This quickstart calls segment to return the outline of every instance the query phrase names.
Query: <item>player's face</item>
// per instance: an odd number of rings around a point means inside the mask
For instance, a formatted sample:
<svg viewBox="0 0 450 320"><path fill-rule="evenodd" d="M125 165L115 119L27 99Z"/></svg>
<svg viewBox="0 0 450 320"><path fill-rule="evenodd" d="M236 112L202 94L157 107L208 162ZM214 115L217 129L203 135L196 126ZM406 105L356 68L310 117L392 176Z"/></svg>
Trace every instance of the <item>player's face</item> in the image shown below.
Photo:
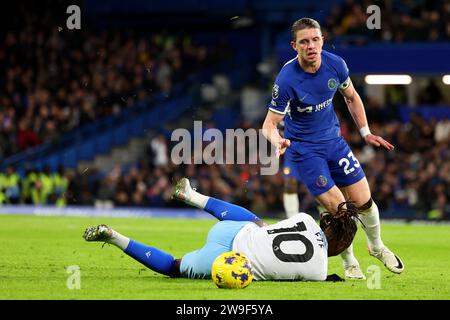
<svg viewBox="0 0 450 320"><path fill-rule="evenodd" d="M301 59L309 64L314 64L319 61L322 49L323 43L323 37L321 33L320 29L314 28L306 28L308 29L297 30L296 37L295 41L292 41L291 44L293 48L298 54Z"/></svg>

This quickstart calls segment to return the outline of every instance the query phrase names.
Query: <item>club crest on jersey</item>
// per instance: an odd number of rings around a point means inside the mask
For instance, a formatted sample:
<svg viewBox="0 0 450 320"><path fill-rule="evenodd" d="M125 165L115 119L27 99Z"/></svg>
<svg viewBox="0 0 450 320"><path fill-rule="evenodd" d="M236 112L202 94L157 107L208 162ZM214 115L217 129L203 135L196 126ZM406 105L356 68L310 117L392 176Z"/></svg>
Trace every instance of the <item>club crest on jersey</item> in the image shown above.
<svg viewBox="0 0 450 320"><path fill-rule="evenodd" d="M335 89L337 85L337 81L334 78L330 78L328 81L328 87L330 90L334 90Z"/></svg>
<svg viewBox="0 0 450 320"><path fill-rule="evenodd" d="M272 92L272 97L273 99L277 99L279 95L279 86L276 84L274 84Z"/></svg>
<svg viewBox="0 0 450 320"><path fill-rule="evenodd" d="M322 175L320 175L316 180L316 185L319 187L324 187L327 185L327 181L328 182L326 177Z"/></svg>
<svg viewBox="0 0 450 320"><path fill-rule="evenodd" d="M289 175L291 170L290 171L290 167L285 167L283 170L284 175Z"/></svg>

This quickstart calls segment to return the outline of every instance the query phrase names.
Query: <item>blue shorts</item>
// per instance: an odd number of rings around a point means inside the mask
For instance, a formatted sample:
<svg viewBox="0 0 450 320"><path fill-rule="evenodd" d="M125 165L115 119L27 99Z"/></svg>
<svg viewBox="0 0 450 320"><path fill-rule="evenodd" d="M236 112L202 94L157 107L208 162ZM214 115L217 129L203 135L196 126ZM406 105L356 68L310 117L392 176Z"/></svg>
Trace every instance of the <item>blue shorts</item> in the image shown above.
<svg viewBox="0 0 450 320"><path fill-rule="evenodd" d="M236 221L227 220L223 221L220 221L214 225L208 234L206 243L204 247L189 253L183 256L180 267L181 276L194 279L202 279L211 278L211 270L214 260L221 254L230 251L232 251L233 241L238 232L247 224L254 222L244 221Z"/></svg>
<svg viewBox="0 0 450 320"><path fill-rule="evenodd" d="M309 191L313 196L317 196L329 190L335 185L341 187L352 185L366 176L360 164L353 154L345 140L341 137L327 142L314 143L302 141L291 141L291 146L287 148L286 152L284 156L283 171L283 176L292 176L305 184Z"/></svg>

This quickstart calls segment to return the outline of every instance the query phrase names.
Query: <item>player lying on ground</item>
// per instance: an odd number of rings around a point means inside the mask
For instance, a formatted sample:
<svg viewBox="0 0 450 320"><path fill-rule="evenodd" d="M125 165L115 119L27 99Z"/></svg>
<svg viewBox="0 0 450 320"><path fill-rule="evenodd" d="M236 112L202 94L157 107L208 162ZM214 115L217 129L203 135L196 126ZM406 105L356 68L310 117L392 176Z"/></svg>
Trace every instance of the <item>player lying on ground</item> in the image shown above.
<svg viewBox="0 0 450 320"><path fill-rule="evenodd" d="M350 245L358 228L353 218L357 216L356 209L345 209L343 202L339 207L336 214L323 213L321 217L320 227L311 216L305 213L299 213L290 218L271 225L265 223L253 213L242 207L200 194L191 188L188 179L183 178L176 185L172 194L172 198L203 209L220 220L209 232L206 243L201 249L188 253L181 259L176 259L171 255L156 248L147 246L130 239L105 225L87 228L83 236L86 241L100 241L112 244L118 247L130 256L156 272L173 277L185 277L195 279L201 279L210 278L213 261L221 254L230 251L236 251L244 253L250 259L255 280L327 280L328 256L338 255Z"/></svg>

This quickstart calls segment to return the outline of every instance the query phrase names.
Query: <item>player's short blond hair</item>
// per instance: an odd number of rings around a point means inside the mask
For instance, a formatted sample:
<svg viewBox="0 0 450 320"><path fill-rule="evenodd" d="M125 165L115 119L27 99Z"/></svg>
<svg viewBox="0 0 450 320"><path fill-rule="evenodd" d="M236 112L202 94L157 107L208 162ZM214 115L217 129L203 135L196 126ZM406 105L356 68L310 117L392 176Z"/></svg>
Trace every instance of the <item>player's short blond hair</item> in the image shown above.
<svg viewBox="0 0 450 320"><path fill-rule="evenodd" d="M294 22L291 28L291 36L293 41L295 41L297 32L298 31L300 30L313 28L321 30L321 26L320 25L316 20L309 18L302 18Z"/></svg>

